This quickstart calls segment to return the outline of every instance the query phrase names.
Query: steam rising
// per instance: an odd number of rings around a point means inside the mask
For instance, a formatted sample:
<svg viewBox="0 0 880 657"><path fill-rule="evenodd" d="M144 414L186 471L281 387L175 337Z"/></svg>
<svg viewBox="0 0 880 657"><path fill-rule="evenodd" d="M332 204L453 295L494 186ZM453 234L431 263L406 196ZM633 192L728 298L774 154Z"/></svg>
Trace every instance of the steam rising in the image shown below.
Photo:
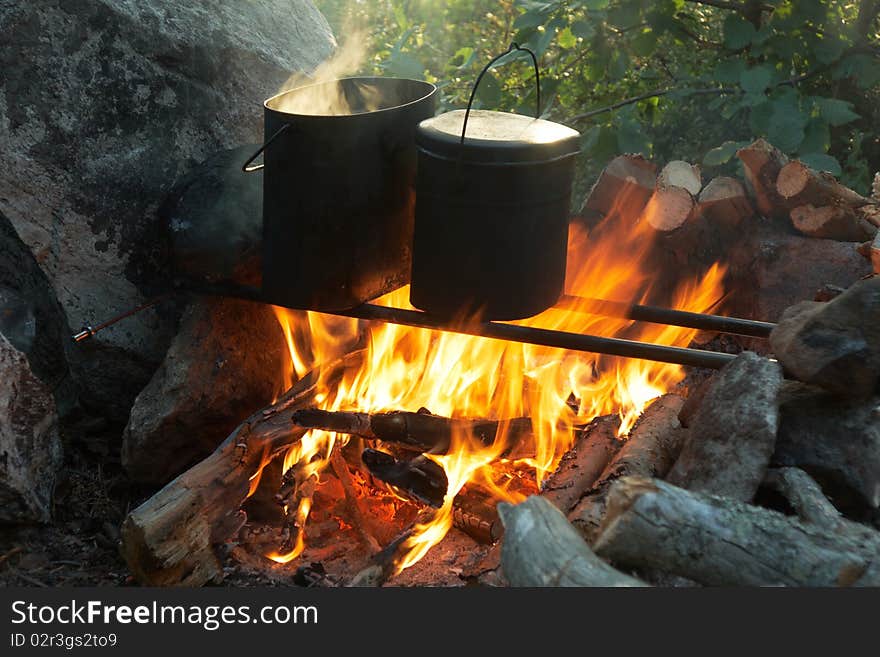
<svg viewBox="0 0 880 657"><path fill-rule="evenodd" d="M290 92L274 101L271 107L283 112L298 114L330 116L348 115L380 109L381 95L378 89L364 81L349 85L338 84L338 80L357 73L367 58L367 41L365 31L353 30L343 45L336 50L332 56L317 67L312 75L296 72L279 88L278 93Z"/></svg>

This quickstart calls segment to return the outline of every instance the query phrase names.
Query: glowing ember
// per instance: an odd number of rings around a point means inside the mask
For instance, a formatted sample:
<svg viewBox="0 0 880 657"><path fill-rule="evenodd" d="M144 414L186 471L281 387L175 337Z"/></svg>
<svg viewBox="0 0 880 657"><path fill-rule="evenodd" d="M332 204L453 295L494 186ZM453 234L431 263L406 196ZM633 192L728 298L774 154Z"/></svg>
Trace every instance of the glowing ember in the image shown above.
<svg viewBox="0 0 880 657"><path fill-rule="evenodd" d="M277 308L276 312L291 350L283 381L284 389L315 366L335 360L366 338L365 363L358 371L347 373L338 385L319 387L318 404L324 410L356 410L366 412L427 409L442 416L497 419L531 417L536 443L536 457L512 464L516 468L531 468L539 484L573 443L575 429L597 416L617 412L621 418L620 436L624 437L648 403L683 378L681 366L583 353L382 323L368 324L345 318ZM566 292L573 295L634 303L645 301L654 276L646 264L653 235L646 222L616 230L614 214L591 235L574 227L570 236ZM512 499L501 483L511 464L499 462L506 427L501 421L494 445L488 446L468 435L454 436L449 454L430 457L445 469L449 483L444 503L429 522L419 525L407 540L399 571L415 563L445 536L452 525L453 499L469 481L491 491L497 499ZM568 307L550 309L519 324L610 337L621 336L662 345L687 346L698 330L653 324L636 324L628 319L604 317ZM326 466L335 442L346 442L347 437L313 429L286 454L284 468L296 468L297 483L317 476ZM678 288L670 305L679 309L700 312L712 310L722 298L723 266L715 265L700 279ZM409 308L407 287L380 298L378 304ZM301 530L288 553L267 555L278 562L289 562L305 548ZM297 527L304 528L311 507L311 496L303 496L295 513Z"/></svg>

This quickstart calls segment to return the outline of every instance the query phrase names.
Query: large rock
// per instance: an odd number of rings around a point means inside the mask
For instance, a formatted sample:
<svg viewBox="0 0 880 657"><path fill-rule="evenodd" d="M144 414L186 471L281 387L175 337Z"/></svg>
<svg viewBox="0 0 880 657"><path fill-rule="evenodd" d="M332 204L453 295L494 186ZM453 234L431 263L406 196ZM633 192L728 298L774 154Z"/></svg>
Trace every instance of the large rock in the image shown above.
<svg viewBox="0 0 880 657"><path fill-rule="evenodd" d="M0 523L46 522L50 520L52 495L56 473L62 460L55 403L49 390L33 373L25 355L16 348L0 333Z"/></svg>
<svg viewBox="0 0 880 657"><path fill-rule="evenodd" d="M327 23L309 0L211 0L195 3L166 0L46 0L27 2L0 1L0 143L0 210L8 216L49 277L72 328L131 308L151 294L165 268L165 238L155 212L175 180L211 153L234 145L261 141L262 101L277 90L292 72L312 69L331 52L334 42ZM86 401L117 419L124 419L135 396L155 369L171 338L175 317L161 307L134 316L98 335L74 371Z"/></svg>
<svg viewBox="0 0 880 657"><path fill-rule="evenodd" d="M270 306L242 300L207 298L193 303L184 314L179 332L174 339L162 364L136 400L123 436L122 457L123 465L134 480L151 484L164 483L207 455L245 418L270 403L279 389L283 368L290 358L282 330Z"/></svg>
<svg viewBox="0 0 880 657"><path fill-rule="evenodd" d="M70 378L66 353L70 346L69 331L63 311L55 298L53 288L28 247L21 240L7 217L0 211L0 331L15 348L26 355L32 372L50 389L54 391L56 402L62 411L71 408L76 400L75 389Z"/></svg>
<svg viewBox="0 0 880 657"><path fill-rule="evenodd" d="M830 391L843 395L867 397L877 392L880 384L880 276L854 284L844 293L827 302L803 302L788 309L770 337L770 344L779 361L790 374L802 381L820 386Z"/></svg>
<svg viewBox="0 0 880 657"><path fill-rule="evenodd" d="M875 509L880 507L880 396L867 399L844 399L817 388L796 382L786 382L780 394L780 421L775 452L772 458L773 465L799 467L817 479L838 507L866 505Z"/></svg>
<svg viewBox="0 0 880 657"><path fill-rule="evenodd" d="M783 381L782 370L778 364L751 352L743 352L733 361L727 364L711 381L690 428L688 440L667 479L675 485L703 493L724 496L744 502L751 502L762 480L774 450L779 419L777 396Z"/></svg>
<svg viewBox="0 0 880 657"><path fill-rule="evenodd" d="M727 288L730 296L728 310L732 314L764 321L778 322L786 308L801 301L814 299L817 290L828 284L846 288L870 272L870 265L856 250L858 244L810 238L793 233L778 223L758 218L741 227L747 237L731 247ZM759 343L749 346L754 349L762 348Z"/></svg>

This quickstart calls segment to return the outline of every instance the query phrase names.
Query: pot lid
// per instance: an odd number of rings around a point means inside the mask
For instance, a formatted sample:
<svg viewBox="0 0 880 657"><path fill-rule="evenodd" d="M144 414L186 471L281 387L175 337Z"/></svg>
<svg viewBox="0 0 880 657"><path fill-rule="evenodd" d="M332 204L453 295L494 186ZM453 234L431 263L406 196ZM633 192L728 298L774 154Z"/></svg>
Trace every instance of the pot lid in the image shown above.
<svg viewBox="0 0 880 657"><path fill-rule="evenodd" d="M467 132L463 147L460 142L465 110L454 110L423 121L417 126L416 139L418 146L437 155L458 158L460 154L465 161L492 163L514 163L546 161L578 153L580 149L580 133L572 128L553 122L511 113L483 110L471 110L467 125Z"/></svg>

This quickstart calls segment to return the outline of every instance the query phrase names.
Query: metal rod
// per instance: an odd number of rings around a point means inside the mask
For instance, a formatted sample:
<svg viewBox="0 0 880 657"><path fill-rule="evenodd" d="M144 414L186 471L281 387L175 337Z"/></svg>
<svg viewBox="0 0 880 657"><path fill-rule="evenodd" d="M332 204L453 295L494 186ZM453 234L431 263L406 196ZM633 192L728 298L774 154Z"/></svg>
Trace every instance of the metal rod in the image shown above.
<svg viewBox="0 0 880 657"><path fill-rule="evenodd" d="M646 322L684 327L767 339L776 324L768 322L684 311L666 308L567 295L563 295L555 306L564 309L607 316L620 317Z"/></svg>
<svg viewBox="0 0 880 657"><path fill-rule="evenodd" d="M174 293L165 293L152 298L140 305L130 309L103 322L93 327L87 324L82 326L79 332L72 336L72 340L77 343L81 342L92 337L98 332L126 318L153 306L172 295Z"/></svg>
<svg viewBox="0 0 880 657"><path fill-rule="evenodd" d="M447 320L418 311L364 304L353 309L334 312L334 314L366 320L375 320L435 330L551 347L572 351L597 353L714 369L719 369L736 357L731 354L653 344L623 339L581 334L495 322L474 323L465 325L451 325Z"/></svg>

